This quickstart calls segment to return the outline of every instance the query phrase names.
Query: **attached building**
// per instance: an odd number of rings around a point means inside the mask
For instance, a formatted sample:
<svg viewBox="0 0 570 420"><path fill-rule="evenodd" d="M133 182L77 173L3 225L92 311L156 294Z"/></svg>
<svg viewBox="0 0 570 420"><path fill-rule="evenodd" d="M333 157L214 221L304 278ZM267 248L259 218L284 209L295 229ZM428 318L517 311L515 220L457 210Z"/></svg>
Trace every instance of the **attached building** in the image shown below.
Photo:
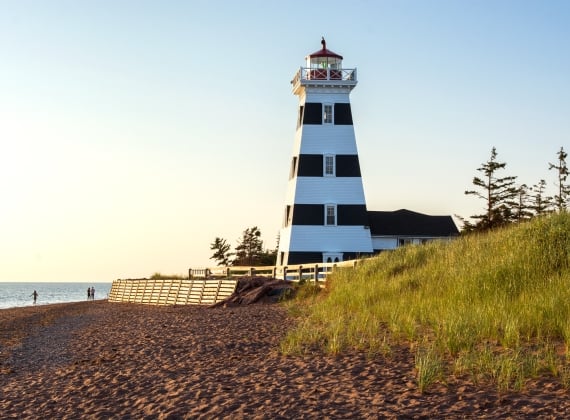
<svg viewBox="0 0 570 420"><path fill-rule="evenodd" d="M457 227L451 216L432 216L419 213L404 209L394 211L369 211L368 213L372 240L372 245L375 253L385 250L395 249L400 246L411 244L420 244L435 240L449 240L460 235Z"/></svg>

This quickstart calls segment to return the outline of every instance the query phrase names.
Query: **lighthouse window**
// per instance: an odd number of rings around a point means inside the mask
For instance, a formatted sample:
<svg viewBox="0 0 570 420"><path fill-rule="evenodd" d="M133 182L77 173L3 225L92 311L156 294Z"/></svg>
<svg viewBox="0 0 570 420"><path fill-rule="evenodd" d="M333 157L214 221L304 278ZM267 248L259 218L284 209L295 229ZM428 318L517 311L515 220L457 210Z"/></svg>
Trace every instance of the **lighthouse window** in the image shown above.
<svg viewBox="0 0 570 420"><path fill-rule="evenodd" d="M329 104L325 104L324 106L323 123L328 124L332 124L333 120L333 105Z"/></svg>
<svg viewBox="0 0 570 420"><path fill-rule="evenodd" d="M325 218L325 225L328 226L335 226L336 224L336 205L332 204L328 204L326 205L325 206L325 213L326 211Z"/></svg>
<svg viewBox="0 0 570 420"><path fill-rule="evenodd" d="M325 155L324 158L324 175L327 176L334 176L335 174L335 156L333 155Z"/></svg>

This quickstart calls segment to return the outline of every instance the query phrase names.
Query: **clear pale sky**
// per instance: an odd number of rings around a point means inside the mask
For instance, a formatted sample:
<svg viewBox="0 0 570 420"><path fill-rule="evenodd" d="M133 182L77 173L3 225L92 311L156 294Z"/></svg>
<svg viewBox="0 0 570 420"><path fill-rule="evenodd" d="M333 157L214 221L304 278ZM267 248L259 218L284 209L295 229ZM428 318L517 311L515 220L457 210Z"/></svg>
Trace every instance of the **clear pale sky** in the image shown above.
<svg viewBox="0 0 570 420"><path fill-rule="evenodd" d="M359 84L350 96L368 210L395 210L403 208L434 215L458 214L464 217L483 212L484 202L463 194L495 145L499 161L508 162L503 175L517 175L519 183L534 184L544 178L553 193L555 173L547 169L561 146L570 151L570 1L481 0L477 1L237 1L0 1L0 281L111 281L117 278L149 276L155 272L184 274L189 267L214 266L209 246L216 236L226 238L234 247L244 228L259 226L266 248L274 248L281 223L299 99L292 94L290 81L308 54L320 49L321 36L325 36L328 48L344 57L344 68L357 68Z"/></svg>

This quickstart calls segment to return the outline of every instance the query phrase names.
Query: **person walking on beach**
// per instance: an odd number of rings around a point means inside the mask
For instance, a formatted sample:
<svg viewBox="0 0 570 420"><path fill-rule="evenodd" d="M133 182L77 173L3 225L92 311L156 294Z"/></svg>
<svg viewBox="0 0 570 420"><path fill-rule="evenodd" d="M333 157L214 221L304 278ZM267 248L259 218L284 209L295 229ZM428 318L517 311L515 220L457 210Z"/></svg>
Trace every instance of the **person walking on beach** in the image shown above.
<svg viewBox="0 0 570 420"><path fill-rule="evenodd" d="M93 287L91 287L91 299L94 300L95 298L95 288Z"/></svg>
<svg viewBox="0 0 570 420"><path fill-rule="evenodd" d="M36 304L37 299L38 295L37 291L35 290L34 290L31 296L33 297L33 304Z"/></svg>
<svg viewBox="0 0 570 420"><path fill-rule="evenodd" d="M88 286L87 293L87 299L90 300L91 296L91 290Z"/></svg>

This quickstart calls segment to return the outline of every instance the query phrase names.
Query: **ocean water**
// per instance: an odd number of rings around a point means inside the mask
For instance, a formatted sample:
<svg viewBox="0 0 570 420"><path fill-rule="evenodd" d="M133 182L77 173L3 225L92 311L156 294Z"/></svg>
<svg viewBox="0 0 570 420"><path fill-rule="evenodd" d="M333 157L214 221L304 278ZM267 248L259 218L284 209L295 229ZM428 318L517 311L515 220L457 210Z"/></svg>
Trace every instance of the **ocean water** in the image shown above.
<svg viewBox="0 0 570 420"><path fill-rule="evenodd" d="M33 305L33 299L32 294L35 289L38 292L37 305L71 302L75 302L87 300L87 287L95 287L95 300L106 299L110 291L112 283L99 283L65 282L54 283L42 282L27 282L23 283L13 282L0 282L0 309L28 306Z"/></svg>

